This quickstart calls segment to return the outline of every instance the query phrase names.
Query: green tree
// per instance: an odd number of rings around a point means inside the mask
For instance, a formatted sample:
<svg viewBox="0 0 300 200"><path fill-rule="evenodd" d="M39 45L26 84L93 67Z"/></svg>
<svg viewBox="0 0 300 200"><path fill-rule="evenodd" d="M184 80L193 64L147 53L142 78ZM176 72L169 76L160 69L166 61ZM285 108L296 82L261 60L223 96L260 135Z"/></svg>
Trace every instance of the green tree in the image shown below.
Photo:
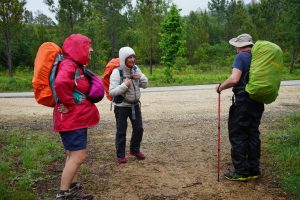
<svg viewBox="0 0 300 200"><path fill-rule="evenodd" d="M199 48L202 44L210 42L209 41L209 29L210 25L208 21L208 15L206 11L204 12L190 12L189 16L186 19L186 32L188 33L186 36L186 47L187 51L186 54L189 59L190 64L198 64L200 60L199 61L199 57L195 56L196 55L195 53Z"/></svg>
<svg viewBox="0 0 300 200"><path fill-rule="evenodd" d="M60 29L63 33L64 37L68 36L73 33L74 33L76 26L80 29L80 25L83 23L82 19L84 18L85 14L85 0L58 0L58 5L56 8L54 0L44 0L44 2L48 5L50 10L56 14L56 18L58 21Z"/></svg>
<svg viewBox="0 0 300 200"><path fill-rule="evenodd" d="M38 11L37 14L38 15L34 17L33 22L35 24L37 24L45 26L54 26L56 25L54 21L49 17L42 13Z"/></svg>
<svg viewBox="0 0 300 200"><path fill-rule="evenodd" d="M173 4L165 17L163 21L162 26L161 40L159 44L162 51L162 62L165 66L170 68L174 63L174 62L177 57L181 57L185 55L185 46L186 40L184 40L185 36L184 29L184 25L178 9L177 9L176 5Z"/></svg>
<svg viewBox="0 0 300 200"><path fill-rule="evenodd" d="M24 18L23 18L25 23L31 24L34 23L34 19L33 15L31 11L25 10L24 14Z"/></svg>
<svg viewBox="0 0 300 200"><path fill-rule="evenodd" d="M101 13L101 15L104 27L104 33L103 38L104 36L105 40L109 42L109 45L107 47L110 52L109 56L110 58L119 56L118 55L118 51L121 46L128 45L126 44L120 44L120 38L122 38L122 36L127 30L131 28L131 26L128 22L127 15L128 7L131 7L131 1L127 0L90 0L94 8L97 12Z"/></svg>
<svg viewBox="0 0 300 200"><path fill-rule="evenodd" d="M208 18L210 19L209 33L210 37L210 44L212 44L214 45L219 43L226 38L225 24L226 20L226 16L228 8L228 0L212 0L208 2L209 16Z"/></svg>
<svg viewBox="0 0 300 200"><path fill-rule="evenodd" d="M226 11L225 13L226 9L228 3L227 0L212 0L208 2L208 8L211 12L213 16L214 15L217 16L217 20L218 24L222 24L224 22Z"/></svg>
<svg viewBox="0 0 300 200"><path fill-rule="evenodd" d="M161 53L159 49L155 47L159 46L159 34L161 31L161 24L163 17L166 13L167 3L163 0L138 0L136 7L135 24L137 35L138 40L137 47L138 55L142 58L143 62L150 65L150 74L152 74L152 63L159 63Z"/></svg>
<svg viewBox="0 0 300 200"><path fill-rule="evenodd" d="M249 14L245 7L244 3L240 0L236 1L237 0L230 0L232 1L228 4L228 8L226 12L225 33L225 39L231 38L242 33L248 33L252 35L254 38L256 35L256 29Z"/></svg>
<svg viewBox="0 0 300 200"><path fill-rule="evenodd" d="M261 0L260 3L256 4L251 4L248 9L256 28L257 32L257 37L260 39L274 41L276 34L278 25L277 25L281 18L280 16L283 9L282 4L282 0Z"/></svg>
<svg viewBox="0 0 300 200"><path fill-rule="evenodd" d="M284 4L284 13L283 13L281 29L278 33L279 37L281 38L285 38L285 42L284 43L289 52L291 52L290 73L293 73L295 69L296 62L300 52L300 13L299 15L300 8L300 4L298 0L285 0L283 6Z"/></svg>
<svg viewBox="0 0 300 200"><path fill-rule="evenodd" d="M185 43L186 43L184 31L184 26L183 21L180 15L180 11L177 9L176 5L173 4L164 19L162 25L161 40L159 43L160 47L162 51L162 55L161 60L164 65L164 70L165 82L169 83L174 81L171 71L171 67L174 66L175 62L176 62L176 58L185 56Z"/></svg>
<svg viewBox="0 0 300 200"><path fill-rule="evenodd" d="M107 45L108 42L104 39L103 35L105 35L104 24L102 16L103 15L92 7L92 6L88 5L87 8L87 14L83 21L86 23L83 23L81 33L87 36L92 39L92 45L94 52L93 50L92 59L90 65L90 67L99 69L100 67L98 66L105 66L107 61L109 58L109 53Z"/></svg>
<svg viewBox="0 0 300 200"><path fill-rule="evenodd" d="M13 77L13 62L12 64L13 57L12 59L13 53L13 44L21 26L24 12L24 7L27 1L23 0L1 0L0 7L0 28L2 35L4 39L4 44L5 50L4 50L6 58L7 68L8 66L9 77Z"/></svg>
<svg viewBox="0 0 300 200"><path fill-rule="evenodd" d="M20 31L20 33L16 39L17 43L15 57L16 57L15 62L16 65L29 66L33 67L35 57L38 49L40 45L44 42L49 41L53 41L60 45L61 40L58 40L57 33L58 32L57 27L53 20L42 13L38 12L34 18L30 11L26 11L23 27Z"/></svg>

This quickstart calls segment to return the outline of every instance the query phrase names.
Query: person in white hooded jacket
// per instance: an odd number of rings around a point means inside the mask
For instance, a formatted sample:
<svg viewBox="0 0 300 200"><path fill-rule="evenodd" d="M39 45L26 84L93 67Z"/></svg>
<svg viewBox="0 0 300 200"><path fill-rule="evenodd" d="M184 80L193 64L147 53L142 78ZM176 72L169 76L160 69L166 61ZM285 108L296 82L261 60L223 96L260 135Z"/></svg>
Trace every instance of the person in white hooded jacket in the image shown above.
<svg viewBox="0 0 300 200"><path fill-rule="evenodd" d="M140 150L140 146L142 139L144 130L143 125L139 99L141 95L140 88L144 88L145 89L148 85L148 79L135 64L136 64L136 60L135 53L133 49L129 47L122 47L119 51L120 67L113 70L110 79L109 93L113 98L114 110L116 121L116 128L117 128L115 141L117 158L117 162L121 164L123 163L127 163L127 159L125 154L126 144L127 120L129 118L131 122L132 126L132 135L130 143L130 150L129 154L135 157L140 160L146 159L144 155Z"/></svg>

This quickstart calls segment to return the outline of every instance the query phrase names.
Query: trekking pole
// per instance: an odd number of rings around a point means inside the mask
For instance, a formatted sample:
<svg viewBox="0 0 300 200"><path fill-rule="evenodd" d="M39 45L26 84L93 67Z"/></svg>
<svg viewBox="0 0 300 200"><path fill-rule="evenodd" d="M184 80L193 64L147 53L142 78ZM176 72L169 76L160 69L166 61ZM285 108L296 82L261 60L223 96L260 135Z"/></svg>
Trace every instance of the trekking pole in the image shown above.
<svg viewBox="0 0 300 200"><path fill-rule="evenodd" d="M219 92L218 95L218 181L219 183L220 171L220 98L221 94Z"/></svg>

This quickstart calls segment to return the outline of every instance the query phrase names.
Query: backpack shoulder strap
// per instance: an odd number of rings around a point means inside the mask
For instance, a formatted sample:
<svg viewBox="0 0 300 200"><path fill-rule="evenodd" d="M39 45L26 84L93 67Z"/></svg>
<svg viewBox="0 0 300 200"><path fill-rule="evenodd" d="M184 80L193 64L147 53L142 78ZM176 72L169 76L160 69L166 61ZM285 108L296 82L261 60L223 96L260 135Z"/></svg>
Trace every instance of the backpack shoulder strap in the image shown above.
<svg viewBox="0 0 300 200"><path fill-rule="evenodd" d="M124 78L123 73L123 68L119 67L118 68L118 69L120 77L120 84L122 84Z"/></svg>
<svg viewBox="0 0 300 200"><path fill-rule="evenodd" d="M77 80L85 76L85 68L79 63L71 59L66 58L68 59L65 60L69 60L75 63L77 66L74 77L74 82L77 88L78 85ZM74 99L75 103L79 103L85 99L86 99L86 95L81 92L77 89L75 89L72 93L72 95ZM83 73L84 74L80 75L80 69L84 70L83 71Z"/></svg>
<svg viewBox="0 0 300 200"><path fill-rule="evenodd" d="M132 69L133 69L134 72L136 72L138 68L135 64Z"/></svg>
<svg viewBox="0 0 300 200"><path fill-rule="evenodd" d="M119 73L121 78L123 78L123 69L120 67L118 67Z"/></svg>
<svg viewBox="0 0 300 200"><path fill-rule="evenodd" d="M78 85L77 82L77 80L85 76L85 68L81 68L83 69L83 73L84 74L80 75L80 67L81 69L80 65L78 68L77 66L75 73L74 80L76 87Z"/></svg>

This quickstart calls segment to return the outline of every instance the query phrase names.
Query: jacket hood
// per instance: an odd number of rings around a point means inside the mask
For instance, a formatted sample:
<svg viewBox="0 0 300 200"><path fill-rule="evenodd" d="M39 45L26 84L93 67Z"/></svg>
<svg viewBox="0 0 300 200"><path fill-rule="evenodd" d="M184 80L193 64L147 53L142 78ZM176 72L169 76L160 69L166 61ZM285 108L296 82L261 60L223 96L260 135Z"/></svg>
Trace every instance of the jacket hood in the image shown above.
<svg viewBox="0 0 300 200"><path fill-rule="evenodd" d="M133 49L129 47L122 47L119 51L120 66L123 67L125 66L125 62L128 57L132 55L135 55L135 53Z"/></svg>
<svg viewBox="0 0 300 200"><path fill-rule="evenodd" d="M78 63L82 65L87 65L89 61L89 48L91 43L91 39L83 35L79 34L72 34L72 35L65 39L62 48L64 56L64 58L67 58L77 62Z"/></svg>

